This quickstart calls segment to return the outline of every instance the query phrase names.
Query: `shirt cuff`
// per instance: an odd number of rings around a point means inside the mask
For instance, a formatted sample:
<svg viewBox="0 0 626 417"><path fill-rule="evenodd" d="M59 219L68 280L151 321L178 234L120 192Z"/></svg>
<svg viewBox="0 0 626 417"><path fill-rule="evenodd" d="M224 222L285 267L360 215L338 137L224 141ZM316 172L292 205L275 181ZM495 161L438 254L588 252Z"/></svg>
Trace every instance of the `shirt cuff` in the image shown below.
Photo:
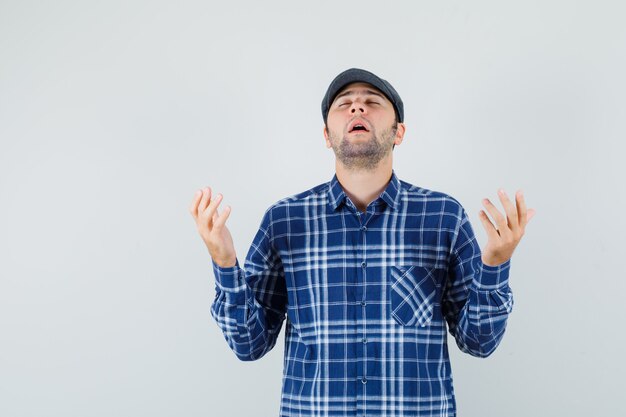
<svg viewBox="0 0 626 417"><path fill-rule="evenodd" d="M230 267L222 267L217 264L212 260L212 264L216 283L221 289L226 290L230 290L232 291L236 289L241 285L242 281L240 278L242 271L237 258L235 265Z"/></svg>
<svg viewBox="0 0 626 417"><path fill-rule="evenodd" d="M498 265L494 266L487 265L483 263L480 257L474 264L475 272L473 284L477 290L488 291L502 289L508 287L508 282L510 266L510 259Z"/></svg>

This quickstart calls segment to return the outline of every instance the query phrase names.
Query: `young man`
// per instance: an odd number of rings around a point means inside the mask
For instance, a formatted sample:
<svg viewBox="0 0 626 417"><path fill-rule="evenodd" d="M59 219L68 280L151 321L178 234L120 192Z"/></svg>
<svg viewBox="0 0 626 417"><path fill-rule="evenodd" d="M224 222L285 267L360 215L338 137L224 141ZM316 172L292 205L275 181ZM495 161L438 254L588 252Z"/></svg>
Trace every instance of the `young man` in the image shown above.
<svg viewBox="0 0 626 417"><path fill-rule="evenodd" d="M210 187L197 192L189 209L211 256L216 280L216 296L210 311L235 354L243 361L259 359L274 347L286 315L285 354L280 416L455 416L456 410L447 342L447 330L463 352L484 358L497 349L514 302L508 282L510 258L535 210L526 208L521 191L517 191L515 207L503 191L498 194L507 214L503 216L487 198L482 202L496 222L495 226L481 210L481 220L488 234L488 243L481 253L465 210L457 200L447 194L415 186L399 179L392 168L392 148L401 144L405 132L403 103L395 89L387 82L369 71L353 68L339 74L331 83L322 102L325 144L336 153L336 173L332 180L274 203L265 212L242 269L226 224L231 207L217 214L222 195L212 197Z"/></svg>

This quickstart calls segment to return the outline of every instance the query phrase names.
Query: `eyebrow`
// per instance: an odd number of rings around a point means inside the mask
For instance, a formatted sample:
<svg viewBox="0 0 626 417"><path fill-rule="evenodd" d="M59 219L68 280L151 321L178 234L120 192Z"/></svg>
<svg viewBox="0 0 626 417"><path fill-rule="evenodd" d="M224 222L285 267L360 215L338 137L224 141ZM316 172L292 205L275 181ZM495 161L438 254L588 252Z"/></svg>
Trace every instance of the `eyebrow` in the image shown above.
<svg viewBox="0 0 626 417"><path fill-rule="evenodd" d="M349 95L354 93L354 91L350 89L336 96L335 99L336 100L344 96ZM376 92L372 90L366 89L366 94L375 95L384 99L387 97L385 97L379 93Z"/></svg>

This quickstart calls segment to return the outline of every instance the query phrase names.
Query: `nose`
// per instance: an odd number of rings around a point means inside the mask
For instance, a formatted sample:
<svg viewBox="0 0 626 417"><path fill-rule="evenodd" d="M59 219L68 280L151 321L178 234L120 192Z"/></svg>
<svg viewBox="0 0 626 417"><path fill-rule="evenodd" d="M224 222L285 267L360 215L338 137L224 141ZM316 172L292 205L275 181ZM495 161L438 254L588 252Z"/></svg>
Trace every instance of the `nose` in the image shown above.
<svg viewBox="0 0 626 417"><path fill-rule="evenodd" d="M351 106L350 111L352 114L356 114L357 112L357 110L361 112L359 113L364 113L366 112L366 108L364 104L357 100L356 100L352 102Z"/></svg>

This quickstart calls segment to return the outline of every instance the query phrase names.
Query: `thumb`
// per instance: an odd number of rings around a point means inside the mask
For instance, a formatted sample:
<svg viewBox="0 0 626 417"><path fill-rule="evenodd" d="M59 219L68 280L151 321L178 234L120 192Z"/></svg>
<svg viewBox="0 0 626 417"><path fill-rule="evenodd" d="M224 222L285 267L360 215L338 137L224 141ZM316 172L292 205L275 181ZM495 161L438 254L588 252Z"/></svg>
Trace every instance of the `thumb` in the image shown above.
<svg viewBox="0 0 626 417"><path fill-rule="evenodd" d="M229 205L223 209L221 214L219 216L214 223L214 227L220 230L224 227L225 223L229 216L231 212L231 206Z"/></svg>

